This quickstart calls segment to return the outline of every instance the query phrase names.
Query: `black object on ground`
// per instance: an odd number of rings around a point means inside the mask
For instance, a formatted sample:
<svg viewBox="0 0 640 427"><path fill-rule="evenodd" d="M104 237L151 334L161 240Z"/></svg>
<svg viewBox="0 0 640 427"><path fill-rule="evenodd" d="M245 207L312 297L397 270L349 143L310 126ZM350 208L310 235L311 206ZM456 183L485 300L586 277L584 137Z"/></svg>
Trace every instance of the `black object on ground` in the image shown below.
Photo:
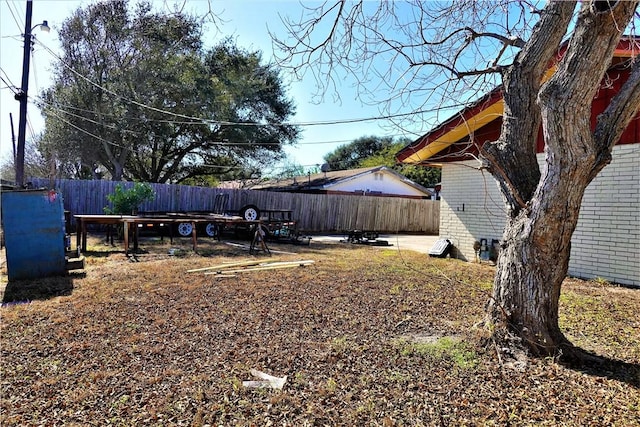
<svg viewBox="0 0 640 427"><path fill-rule="evenodd" d="M442 258L446 258L449 254L452 248L452 244L450 240L446 239L438 239L435 243L429 252L429 256L433 257Z"/></svg>
<svg viewBox="0 0 640 427"><path fill-rule="evenodd" d="M379 234L374 231L351 230L347 232L347 238L340 241L346 243L362 244L374 246L393 246L387 240L378 240Z"/></svg>

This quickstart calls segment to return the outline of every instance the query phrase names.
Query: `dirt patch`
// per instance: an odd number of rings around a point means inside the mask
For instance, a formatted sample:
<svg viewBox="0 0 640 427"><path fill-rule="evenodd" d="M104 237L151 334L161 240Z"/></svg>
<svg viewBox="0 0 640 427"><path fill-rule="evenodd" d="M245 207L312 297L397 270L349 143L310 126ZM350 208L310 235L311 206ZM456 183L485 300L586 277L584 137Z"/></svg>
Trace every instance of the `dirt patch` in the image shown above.
<svg viewBox="0 0 640 427"><path fill-rule="evenodd" d="M291 254L277 254L279 261L313 259L316 263L305 267L247 273L229 279L186 271L227 262L268 259L216 241L202 241L198 255L190 250L188 240L141 242L144 252L128 259L119 249L92 239L85 275L73 276L71 291L1 308L0 425L8 425L399 425L638 425L640 418L640 341L637 317L640 306L638 294L617 293L576 279L566 284L561 303L561 325L580 347L605 357L604 366L573 370L551 359L516 359L512 368L487 342L484 330L472 327L482 317L493 274L492 267L437 259L411 251L384 250L360 246L325 245L312 241L310 246L271 245ZM243 381L254 380L253 370L287 380L282 390L243 387ZM50 280L32 281L31 286L50 288ZM169 248L180 248L180 256L170 255Z"/></svg>

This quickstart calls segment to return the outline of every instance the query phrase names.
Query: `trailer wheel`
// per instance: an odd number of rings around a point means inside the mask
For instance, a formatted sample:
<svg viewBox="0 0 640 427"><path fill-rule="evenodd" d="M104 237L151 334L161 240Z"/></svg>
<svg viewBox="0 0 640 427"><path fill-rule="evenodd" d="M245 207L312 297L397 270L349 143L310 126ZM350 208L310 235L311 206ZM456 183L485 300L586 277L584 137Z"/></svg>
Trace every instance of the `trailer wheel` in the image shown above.
<svg viewBox="0 0 640 427"><path fill-rule="evenodd" d="M240 211L240 215L244 220L251 221L255 221L259 219L260 217L260 211L258 207L254 205L247 205L243 207L242 207Z"/></svg>
<svg viewBox="0 0 640 427"><path fill-rule="evenodd" d="M208 237L216 237L218 234L218 226L214 223L208 223L206 226L205 231Z"/></svg>
<svg viewBox="0 0 640 427"><path fill-rule="evenodd" d="M191 223L179 223L178 226L178 232L180 236L186 237L191 235L193 230L193 227Z"/></svg>

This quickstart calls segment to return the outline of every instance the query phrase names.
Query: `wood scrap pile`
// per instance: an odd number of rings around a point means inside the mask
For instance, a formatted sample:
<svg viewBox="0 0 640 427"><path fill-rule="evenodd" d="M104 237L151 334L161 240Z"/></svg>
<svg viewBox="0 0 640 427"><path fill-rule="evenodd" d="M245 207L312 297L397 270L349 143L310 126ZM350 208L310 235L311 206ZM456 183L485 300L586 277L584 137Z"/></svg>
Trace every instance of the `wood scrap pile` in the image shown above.
<svg viewBox="0 0 640 427"><path fill-rule="evenodd" d="M195 269L187 270L188 273L203 273L206 275L215 275L218 277L234 277L238 273L262 271L289 268L304 267L315 263L315 261L311 260L282 261L272 260L268 261L252 260L244 261L218 264L213 266Z"/></svg>

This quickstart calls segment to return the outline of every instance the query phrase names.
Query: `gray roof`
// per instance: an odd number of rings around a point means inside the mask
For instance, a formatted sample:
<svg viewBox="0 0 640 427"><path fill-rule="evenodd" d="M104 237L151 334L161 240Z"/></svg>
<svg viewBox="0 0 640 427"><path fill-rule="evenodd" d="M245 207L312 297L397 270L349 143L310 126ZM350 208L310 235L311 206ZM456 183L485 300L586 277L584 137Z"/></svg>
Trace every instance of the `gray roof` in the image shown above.
<svg viewBox="0 0 640 427"><path fill-rule="evenodd" d="M305 175L283 179L275 179L261 182L251 186L249 189L277 191L320 191L327 190L333 185L364 175L374 173L380 171L386 172L396 176L396 178L411 186L427 195L432 195L431 191L407 178L391 169L385 166L376 166L374 167L362 168L345 170L331 171Z"/></svg>

